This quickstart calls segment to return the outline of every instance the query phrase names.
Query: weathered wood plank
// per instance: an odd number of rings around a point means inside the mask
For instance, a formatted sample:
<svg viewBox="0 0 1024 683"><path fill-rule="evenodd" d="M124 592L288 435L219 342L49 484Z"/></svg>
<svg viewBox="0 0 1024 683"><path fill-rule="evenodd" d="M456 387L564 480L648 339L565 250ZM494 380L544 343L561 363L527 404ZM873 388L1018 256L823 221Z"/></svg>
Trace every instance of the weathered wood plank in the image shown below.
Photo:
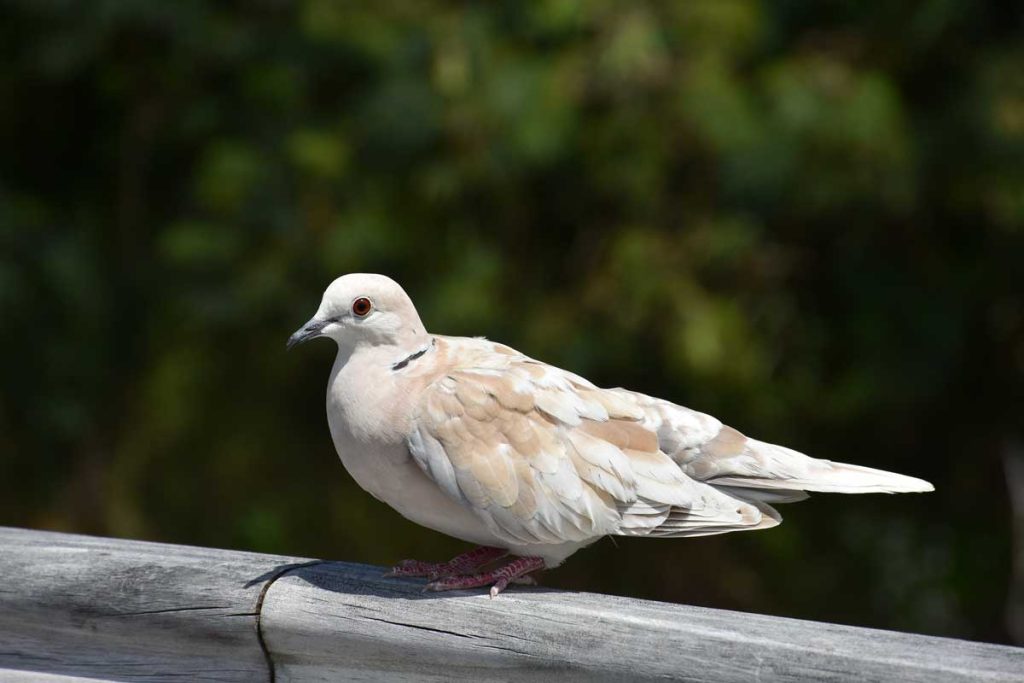
<svg viewBox="0 0 1024 683"><path fill-rule="evenodd" d="M115 681L146 680L266 681L270 670L256 632L256 605L267 579L291 559L249 553L4 528L0 532L0 680L15 680L18 671L29 680L39 680L41 673Z"/></svg>
<svg viewBox="0 0 1024 683"><path fill-rule="evenodd" d="M487 681L581 680L798 681L1024 681L1024 650L1009 647L591 594L534 589L512 589L494 600L478 593L440 594L422 593L422 583L380 578L381 569L361 565L325 563L290 571L269 587L263 606L263 635L276 663L277 681L330 681L341 670L352 680L425 681L462 680Z"/></svg>
<svg viewBox="0 0 1024 683"><path fill-rule="evenodd" d="M493 601L480 593L424 594L421 582L381 579L379 568L341 563L307 562L296 558L0 528L0 681L166 680L263 681L334 681L549 680L553 674L564 680L642 680L661 679L718 681L782 680L1024 681L1024 649L571 592L515 588Z"/></svg>

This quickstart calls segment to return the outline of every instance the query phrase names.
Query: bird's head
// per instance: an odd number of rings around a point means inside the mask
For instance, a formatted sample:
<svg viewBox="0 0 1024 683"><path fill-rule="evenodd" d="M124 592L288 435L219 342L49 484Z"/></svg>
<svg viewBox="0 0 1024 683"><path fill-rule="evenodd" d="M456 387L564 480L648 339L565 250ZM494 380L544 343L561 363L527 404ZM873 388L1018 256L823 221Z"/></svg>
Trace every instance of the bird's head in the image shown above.
<svg viewBox="0 0 1024 683"><path fill-rule="evenodd" d="M411 300L398 283L384 275L355 273L339 277L327 287L317 313L288 339L287 348L317 337L329 337L343 347L353 348L359 344L382 345L405 345L422 340L427 335Z"/></svg>

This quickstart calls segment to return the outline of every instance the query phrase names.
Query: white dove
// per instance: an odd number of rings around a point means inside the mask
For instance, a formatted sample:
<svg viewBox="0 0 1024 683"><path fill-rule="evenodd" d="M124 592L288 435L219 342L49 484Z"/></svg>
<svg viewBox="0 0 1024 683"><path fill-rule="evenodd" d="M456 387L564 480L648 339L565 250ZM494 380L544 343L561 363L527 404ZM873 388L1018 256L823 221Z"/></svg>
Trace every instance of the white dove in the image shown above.
<svg viewBox="0 0 1024 683"><path fill-rule="evenodd" d="M814 459L787 448L751 439L711 416L627 389L600 389L582 377L525 356L512 348L480 338L450 337L428 334L410 298L394 280L378 274L347 274L329 284L316 315L289 339L288 348L315 337L330 337L339 348L327 386L327 417L334 444L345 467L361 487L413 522L482 547L441 564L404 560L390 574L429 577L428 590L449 590L489 585L492 598L513 581L529 581L528 573L560 565L569 555L606 535L657 537L697 536L775 527L782 519L770 504L804 500L808 491L851 493L932 492L932 485L923 480L869 468Z"/></svg>

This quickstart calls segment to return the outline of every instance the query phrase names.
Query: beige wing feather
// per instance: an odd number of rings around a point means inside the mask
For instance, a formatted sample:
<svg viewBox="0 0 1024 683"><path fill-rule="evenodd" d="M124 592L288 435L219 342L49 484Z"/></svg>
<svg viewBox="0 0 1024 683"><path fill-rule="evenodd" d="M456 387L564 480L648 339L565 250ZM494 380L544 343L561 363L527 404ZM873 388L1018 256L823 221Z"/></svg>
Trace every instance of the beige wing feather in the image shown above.
<svg viewBox="0 0 1024 683"><path fill-rule="evenodd" d="M441 350L451 366L426 388L415 416L408 447L416 462L449 496L474 510L495 534L513 544L554 543L589 540L602 535L700 535L777 525L779 517L761 501L745 501L692 478L663 450L657 430L651 427L648 409L630 392L599 389L584 379L486 341L445 339Z"/></svg>

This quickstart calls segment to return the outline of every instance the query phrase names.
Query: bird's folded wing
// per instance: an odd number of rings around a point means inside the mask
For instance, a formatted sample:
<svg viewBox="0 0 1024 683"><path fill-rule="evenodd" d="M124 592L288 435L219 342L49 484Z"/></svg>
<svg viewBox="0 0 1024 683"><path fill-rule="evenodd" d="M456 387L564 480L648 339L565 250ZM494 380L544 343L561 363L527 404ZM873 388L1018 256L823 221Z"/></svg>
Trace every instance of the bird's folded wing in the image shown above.
<svg viewBox="0 0 1024 683"><path fill-rule="evenodd" d="M417 464L446 494L475 511L495 534L514 544L553 543L585 540L608 534L635 535L698 535L775 525L778 518L771 509L758 501L743 501L693 479L660 449L657 433L644 425L646 412L629 394L599 389L580 377L533 360L502 347L502 352L470 354L470 363L456 360L425 389L414 416L408 447Z"/></svg>

